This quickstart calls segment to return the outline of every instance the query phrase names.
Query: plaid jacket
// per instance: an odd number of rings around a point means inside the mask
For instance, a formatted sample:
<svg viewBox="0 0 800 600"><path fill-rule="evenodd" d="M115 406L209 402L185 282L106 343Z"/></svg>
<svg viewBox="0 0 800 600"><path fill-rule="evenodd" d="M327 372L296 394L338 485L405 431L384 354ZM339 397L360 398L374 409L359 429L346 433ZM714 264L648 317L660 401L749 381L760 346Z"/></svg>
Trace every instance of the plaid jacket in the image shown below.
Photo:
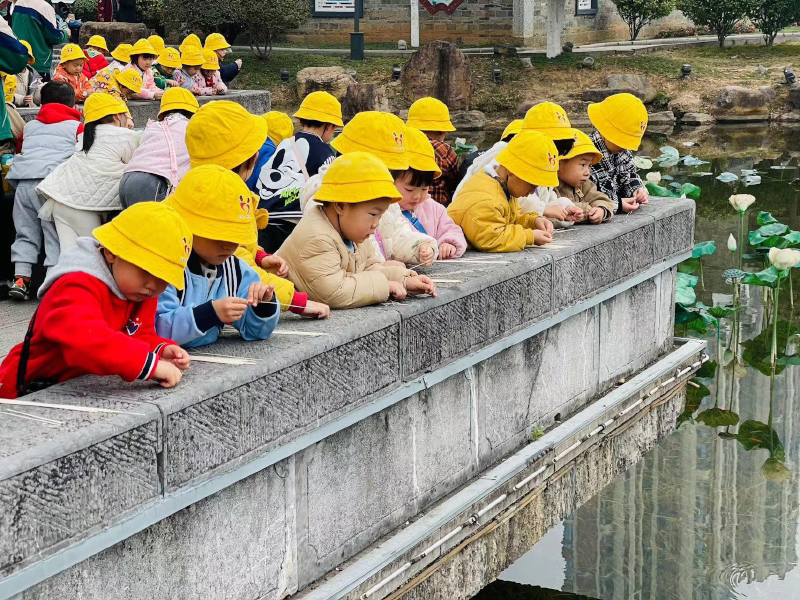
<svg viewBox="0 0 800 600"><path fill-rule="evenodd" d="M452 196L460 180L458 157L449 144L435 140L430 140L435 152L435 159L437 164L442 171L442 175L434 181L433 185L429 189L430 196L437 202L445 206L449 205L452 199Z"/></svg>
<svg viewBox="0 0 800 600"><path fill-rule="evenodd" d="M636 190L644 186L642 181L633 162L633 154L628 149L616 154L609 152L600 133L594 130L590 136L593 143L603 156L600 162L592 166L591 173L591 180L600 192L606 194L616 206L616 212L621 212L621 198L631 198Z"/></svg>

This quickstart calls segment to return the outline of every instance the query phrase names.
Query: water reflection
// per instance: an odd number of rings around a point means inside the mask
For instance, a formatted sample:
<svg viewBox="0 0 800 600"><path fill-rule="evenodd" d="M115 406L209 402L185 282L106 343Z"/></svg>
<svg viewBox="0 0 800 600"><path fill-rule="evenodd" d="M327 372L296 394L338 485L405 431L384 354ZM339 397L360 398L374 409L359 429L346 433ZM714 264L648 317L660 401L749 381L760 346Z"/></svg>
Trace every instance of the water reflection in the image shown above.
<svg viewBox="0 0 800 600"><path fill-rule="evenodd" d="M685 153L709 160L712 164L689 168L680 166L666 170L679 181L689 181L702 187L702 198L698 201L696 241L714 240L718 251L703 258L703 281L694 290L707 315L712 307L741 304L743 310L723 316L704 333L687 332L707 338L712 359L690 389L677 431L641 461L564 521L558 538L547 537L502 576L519 584L542 585L603 600L622 598L661 599L800 598L800 568L798 564L800 497L798 482L800 447L793 428L800 418L800 366L772 363L773 317L777 316L776 357L791 364L800 343L800 319L789 301L789 283L782 285L777 315L771 289L735 284L724 272L737 266L738 257L726 250L729 234L739 232L739 218L727 201L732 193L751 193L758 201L745 215L745 232L757 229L758 211L767 211L795 230L800 230L798 171L800 129L737 127L680 133L667 141ZM757 169L763 183L746 188L741 180L726 184L714 178L721 172L740 173L742 169ZM765 268L764 255L746 249L742 268L753 273ZM656 157L667 139L651 139L645 151ZM553 556L554 544L560 545L560 556ZM795 291L800 278L795 269ZM505 597L535 598L518 594ZM692 175L706 170L712 175Z"/></svg>

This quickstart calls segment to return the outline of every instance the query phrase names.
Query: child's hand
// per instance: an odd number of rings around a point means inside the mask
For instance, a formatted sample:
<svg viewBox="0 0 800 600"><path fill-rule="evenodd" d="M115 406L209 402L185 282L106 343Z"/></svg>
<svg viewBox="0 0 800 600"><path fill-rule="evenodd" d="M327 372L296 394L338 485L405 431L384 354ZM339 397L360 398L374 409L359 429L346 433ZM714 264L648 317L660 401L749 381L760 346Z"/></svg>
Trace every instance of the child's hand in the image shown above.
<svg viewBox="0 0 800 600"><path fill-rule="evenodd" d="M563 221L568 219L568 211L560 206L556 205L550 205L545 208L544 213L544 217L547 217L549 219L555 219Z"/></svg>
<svg viewBox="0 0 800 600"><path fill-rule="evenodd" d="M628 213L636 211L640 205L634 198L622 198L621 200L622 206L622 210L624 213Z"/></svg>
<svg viewBox="0 0 800 600"><path fill-rule="evenodd" d="M166 85L173 87L177 86L180 84L176 81L171 79L167 79L166 81Z"/></svg>
<svg viewBox="0 0 800 600"><path fill-rule="evenodd" d="M251 306L256 306L262 302L269 302L272 300L275 287L273 283L268 285L261 282L257 282L250 285L248 289L248 293L247 304Z"/></svg>
<svg viewBox="0 0 800 600"><path fill-rule="evenodd" d="M154 93L154 98L157 99L161 99L164 93L164 90L158 89L156 89Z"/></svg>
<svg viewBox="0 0 800 600"><path fill-rule="evenodd" d="M262 269L279 277L286 278L289 272L288 263L281 257L273 255L270 255L263 258L261 262L261 267Z"/></svg>
<svg viewBox="0 0 800 600"><path fill-rule="evenodd" d="M180 381L182 377L182 370L167 360L159 360L156 366L152 379L158 382L163 388L171 388L177 385Z"/></svg>
<svg viewBox="0 0 800 600"><path fill-rule="evenodd" d="M534 230L534 245L543 245L552 242L553 238L552 234L545 231L540 230L536 229L538 230Z"/></svg>
<svg viewBox="0 0 800 600"><path fill-rule="evenodd" d="M552 233L554 229L553 225L547 218L541 217L537 217L534 222L535 229L540 230L550 235L552 240Z"/></svg>
<svg viewBox="0 0 800 600"><path fill-rule="evenodd" d="M566 208L567 216L566 220L575 222L579 222L584 220L584 214L583 210L576 206L572 205Z"/></svg>
<svg viewBox="0 0 800 600"><path fill-rule="evenodd" d="M390 297L397 300L401 300L405 298L407 294L406 290L401 283L393 281L389 281L389 289Z"/></svg>
<svg viewBox="0 0 800 600"><path fill-rule="evenodd" d="M234 61L236 63L240 71L242 68L242 59L238 59Z"/></svg>
<svg viewBox="0 0 800 600"><path fill-rule="evenodd" d="M425 243L420 245L419 250L419 261L422 266L429 266L434 263L435 254L434 250L430 244Z"/></svg>
<svg viewBox="0 0 800 600"><path fill-rule="evenodd" d="M439 247L439 259L442 260L449 259L455 257L457 250L455 246L451 244L447 243L442 243Z"/></svg>
<svg viewBox="0 0 800 600"><path fill-rule="evenodd" d="M405 268L405 264L402 262L394 260L386 260L383 264L383 266L388 267L396 267Z"/></svg>
<svg viewBox="0 0 800 600"><path fill-rule="evenodd" d="M594 224L597 224L602 222L605 215L605 210L601 207L595 207L590 209L588 216L589 221Z"/></svg>
<svg viewBox="0 0 800 600"><path fill-rule="evenodd" d="M31 95L26 95L23 100L23 104L26 106L32 106L33 104L33 100Z"/></svg>
<svg viewBox="0 0 800 600"><path fill-rule="evenodd" d="M305 317L311 317L319 319L324 319L329 317L330 311L330 307L325 304L308 300L306 306L306 307L302 314Z"/></svg>
<svg viewBox="0 0 800 600"><path fill-rule="evenodd" d="M212 305L220 321L224 323L232 323L239 320L243 315L248 306L248 300L236 297L227 297L212 302Z"/></svg>
<svg viewBox="0 0 800 600"><path fill-rule="evenodd" d="M634 191L633 199L640 204L649 204L649 193L646 187L641 187Z"/></svg>
<svg viewBox="0 0 800 600"><path fill-rule="evenodd" d="M183 371L188 369L190 365L191 359L188 353L178 345L168 345L163 350L161 356L162 361L170 362L179 369Z"/></svg>
<svg viewBox="0 0 800 600"><path fill-rule="evenodd" d="M410 295L429 294L433 297L436 298L435 284L429 277L422 275L418 275L413 277L409 277L406 282L406 290Z"/></svg>

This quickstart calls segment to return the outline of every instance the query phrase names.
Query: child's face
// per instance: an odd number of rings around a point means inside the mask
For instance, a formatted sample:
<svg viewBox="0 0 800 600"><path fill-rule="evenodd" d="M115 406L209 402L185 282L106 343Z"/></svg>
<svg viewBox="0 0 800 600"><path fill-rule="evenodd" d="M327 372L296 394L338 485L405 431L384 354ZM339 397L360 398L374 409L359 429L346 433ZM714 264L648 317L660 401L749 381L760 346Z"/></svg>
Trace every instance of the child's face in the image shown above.
<svg viewBox="0 0 800 600"><path fill-rule="evenodd" d="M595 155L591 154L585 154L569 159L561 159L559 162L559 169L558 174L559 180L574 188L578 188L588 181L590 177L592 163Z"/></svg>
<svg viewBox="0 0 800 600"><path fill-rule="evenodd" d="M184 69L187 74L187 75L192 76L196 75L200 70L200 66L185 66L184 64Z"/></svg>
<svg viewBox="0 0 800 600"><path fill-rule="evenodd" d="M378 199L359 203L335 203L334 207L339 219L339 227L343 236L354 243L362 243L377 230L381 217L386 211L391 203L390 199Z"/></svg>
<svg viewBox="0 0 800 600"><path fill-rule="evenodd" d="M233 242L214 240L195 235L193 238L193 251L206 263L214 266L221 265L233 255L237 249L239 245Z"/></svg>
<svg viewBox="0 0 800 600"><path fill-rule="evenodd" d="M104 55L105 56L106 55L106 51L104 49L97 47L91 46L87 46L87 49L91 49L96 51Z"/></svg>
<svg viewBox="0 0 800 600"><path fill-rule="evenodd" d="M137 58L137 64L139 68L143 71L145 71L150 68L155 60L155 56L151 55L139 55Z"/></svg>
<svg viewBox="0 0 800 600"><path fill-rule="evenodd" d="M134 94L135 92L129 88L123 85L119 85L120 92L123 96L123 97L127 99L131 98Z"/></svg>
<svg viewBox="0 0 800 600"><path fill-rule="evenodd" d="M84 64L84 59L75 59L63 63L65 69L70 75L77 76L82 72Z"/></svg>
<svg viewBox="0 0 800 600"><path fill-rule="evenodd" d="M402 199L399 203L400 208L405 211L409 211L413 212L427 197L428 193L428 186L423 187L411 185L412 176L411 172L406 172L399 178L395 180L395 186L400 194L402 195Z"/></svg>
<svg viewBox="0 0 800 600"><path fill-rule="evenodd" d="M606 146L610 153L616 154L621 152L625 150L621 147L609 141L607 138L603 137L604 142Z"/></svg>
<svg viewBox="0 0 800 600"><path fill-rule="evenodd" d="M135 265L116 256L106 249L103 249L104 258L110 266L115 282L126 299L132 302L141 302L156 297L165 291L168 282L158 278Z"/></svg>
<svg viewBox="0 0 800 600"><path fill-rule="evenodd" d="M330 143L334 136L336 128L336 126L332 124L326 124L323 133L321 137L322 141L326 143Z"/></svg>
<svg viewBox="0 0 800 600"><path fill-rule="evenodd" d="M222 61L229 51L229 49L217 49L219 50L215 50L215 52L219 60Z"/></svg>
<svg viewBox="0 0 800 600"><path fill-rule="evenodd" d="M202 73L204 77L209 78L213 77L214 72L213 70L201 69Z"/></svg>
<svg viewBox="0 0 800 600"><path fill-rule="evenodd" d="M163 72L169 75L172 75L176 69L171 67L168 67L161 65L161 70L162 68Z"/></svg>
<svg viewBox="0 0 800 600"><path fill-rule="evenodd" d="M515 198L521 198L532 194L537 187L521 179L512 173L509 172L507 183L507 189L511 196Z"/></svg>

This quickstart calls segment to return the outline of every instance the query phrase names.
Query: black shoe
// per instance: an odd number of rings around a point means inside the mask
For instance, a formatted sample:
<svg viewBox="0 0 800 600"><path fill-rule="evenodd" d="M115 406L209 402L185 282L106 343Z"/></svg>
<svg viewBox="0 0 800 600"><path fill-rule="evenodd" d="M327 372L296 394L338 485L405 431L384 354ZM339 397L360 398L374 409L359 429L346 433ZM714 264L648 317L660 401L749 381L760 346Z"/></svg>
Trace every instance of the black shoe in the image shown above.
<svg viewBox="0 0 800 600"><path fill-rule="evenodd" d="M22 277L16 277L14 282L8 293L9 297L16 300L23 300L21 301L29 300L30 296L30 279Z"/></svg>

